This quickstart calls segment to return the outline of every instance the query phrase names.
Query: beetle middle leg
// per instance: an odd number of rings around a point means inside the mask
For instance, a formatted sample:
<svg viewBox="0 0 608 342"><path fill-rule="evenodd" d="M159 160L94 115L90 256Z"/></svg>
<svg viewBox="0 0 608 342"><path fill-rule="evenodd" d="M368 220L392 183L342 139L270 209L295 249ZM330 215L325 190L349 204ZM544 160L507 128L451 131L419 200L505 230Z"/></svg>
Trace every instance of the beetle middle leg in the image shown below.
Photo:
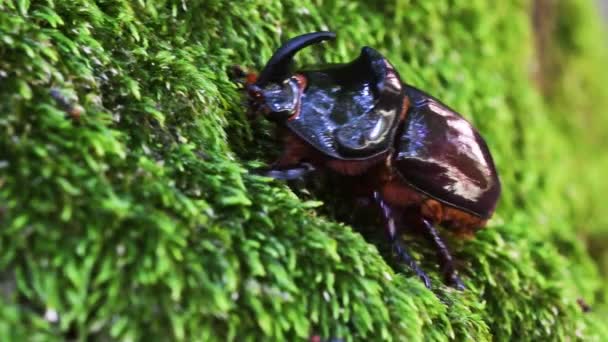
<svg viewBox="0 0 608 342"><path fill-rule="evenodd" d="M455 267L453 258L447 246L432 223L428 219L421 219L422 227L427 237L435 246L437 250L444 276L451 286L459 290L464 290L465 286L461 280Z"/></svg>
<svg viewBox="0 0 608 342"><path fill-rule="evenodd" d="M413 258L409 254L406 249L400 241L397 226L395 222L395 213L393 208L389 204L384 201L379 192L374 192L373 196L381 209L385 220L387 232L394 251L422 280L427 288L431 289L431 284L430 279L426 273L421 269Z"/></svg>

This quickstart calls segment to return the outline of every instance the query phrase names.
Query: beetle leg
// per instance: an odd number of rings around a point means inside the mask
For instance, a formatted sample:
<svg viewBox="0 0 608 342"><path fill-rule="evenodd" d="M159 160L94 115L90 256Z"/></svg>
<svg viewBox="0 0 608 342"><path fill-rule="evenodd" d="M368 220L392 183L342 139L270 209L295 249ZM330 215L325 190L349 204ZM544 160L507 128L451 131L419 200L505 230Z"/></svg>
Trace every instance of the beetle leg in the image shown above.
<svg viewBox="0 0 608 342"><path fill-rule="evenodd" d="M465 287L459 276L457 271L454 266L454 260L445 243L432 223L426 219L422 219L423 227L428 239L432 241L437 249L444 275L450 285L459 290L464 290Z"/></svg>
<svg viewBox="0 0 608 342"><path fill-rule="evenodd" d="M257 74L254 72L249 72L243 67L239 65L233 65L229 67L227 73L230 80L242 86L255 83L257 79Z"/></svg>
<svg viewBox="0 0 608 342"><path fill-rule="evenodd" d="M316 170L312 164L306 163L301 163L282 169L275 169L265 170L260 173L263 175L272 178L276 179L285 180L291 180L301 178L312 172Z"/></svg>
<svg viewBox="0 0 608 342"><path fill-rule="evenodd" d="M246 81L247 76L247 72L242 66L238 65L233 65L228 68L227 73L231 81L232 81L238 84L244 85Z"/></svg>
<svg viewBox="0 0 608 342"><path fill-rule="evenodd" d="M395 215L394 211L382 198L379 192L374 192L374 198L379 205L382 211L385 220L388 236L394 251L402 260L406 264L413 270L418 277L420 277L426 287L430 289L431 285L430 279L426 273L421 269L413 258L409 254L406 249L400 241L397 228L395 221Z"/></svg>

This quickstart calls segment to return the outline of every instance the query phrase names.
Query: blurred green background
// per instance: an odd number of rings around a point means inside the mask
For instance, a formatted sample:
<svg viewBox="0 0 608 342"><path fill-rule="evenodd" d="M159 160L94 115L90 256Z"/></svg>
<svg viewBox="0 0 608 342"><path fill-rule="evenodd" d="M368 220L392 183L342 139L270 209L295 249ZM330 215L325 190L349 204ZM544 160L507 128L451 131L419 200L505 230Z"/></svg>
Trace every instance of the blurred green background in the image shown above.
<svg viewBox="0 0 608 342"><path fill-rule="evenodd" d="M604 209L608 99L607 40L596 3L585 0L521 0L502 2L471 0L353 2L346 0L243 1L127 0L0 0L0 340L296 340L315 335L353 340L606 340L608 253L608 215ZM430 291L408 270L393 263L380 244L359 234L379 228L372 222L344 219L340 190L298 184L294 189L247 172L273 158L280 149L269 123L246 121L241 96L225 72L233 63L259 69L281 42L297 34L324 29L337 31L337 41L298 54L300 64L350 61L364 44L378 49L398 68L403 80L438 97L472 121L488 142L503 181L503 194L496 216L471 242L448 238L468 289L460 293L442 284L432 249L415 236L406 237L416 257L434 280ZM50 96L51 89L66 99L60 104ZM585 314L579 300L593 307Z"/></svg>

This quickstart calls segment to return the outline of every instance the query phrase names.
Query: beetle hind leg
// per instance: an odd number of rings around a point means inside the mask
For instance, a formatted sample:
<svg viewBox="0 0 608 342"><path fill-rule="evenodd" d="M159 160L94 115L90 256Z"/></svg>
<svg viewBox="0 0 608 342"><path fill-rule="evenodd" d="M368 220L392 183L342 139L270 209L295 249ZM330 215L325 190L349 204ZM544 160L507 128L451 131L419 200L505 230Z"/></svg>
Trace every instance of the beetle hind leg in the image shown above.
<svg viewBox="0 0 608 342"><path fill-rule="evenodd" d="M449 284L453 287L459 290L464 290L465 288L464 284L460 278L454 264L454 260L447 246L432 223L426 219L422 219L422 225L428 239L434 244L437 249L438 256L439 256L444 276Z"/></svg>
<svg viewBox="0 0 608 342"><path fill-rule="evenodd" d="M430 289L431 285L430 279L426 273L421 269L413 258L409 254L404 246L398 238L398 232L395 220L395 215L394 211L389 204L384 201L378 192L374 192L374 198L379 205L382 211L385 220L386 228L393 250L402 261L409 266L409 267L423 282L426 287Z"/></svg>

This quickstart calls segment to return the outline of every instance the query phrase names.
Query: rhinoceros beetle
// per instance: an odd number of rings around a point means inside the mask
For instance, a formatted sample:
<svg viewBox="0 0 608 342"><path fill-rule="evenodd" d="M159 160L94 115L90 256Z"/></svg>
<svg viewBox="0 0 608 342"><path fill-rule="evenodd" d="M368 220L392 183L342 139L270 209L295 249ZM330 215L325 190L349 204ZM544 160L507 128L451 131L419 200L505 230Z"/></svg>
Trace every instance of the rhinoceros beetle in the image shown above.
<svg viewBox="0 0 608 342"><path fill-rule="evenodd" d="M501 190L500 181L487 145L474 127L458 113L427 93L403 82L399 74L387 59L370 47L363 47L359 57L349 63L328 66L310 70L292 71L294 54L305 47L335 38L334 32L314 32L290 39L277 50L259 74L241 72L250 114L260 114L277 123L286 133L283 155L263 174L278 179L296 179L318 169L329 170L344 176L355 178L357 183L381 210L392 246L397 255L430 287L429 278L408 253L399 237L402 224L418 227L437 249L443 272L449 284L459 289L465 288L456 270L452 256L435 227L441 225L459 236L470 236L485 225L494 212Z"/></svg>

